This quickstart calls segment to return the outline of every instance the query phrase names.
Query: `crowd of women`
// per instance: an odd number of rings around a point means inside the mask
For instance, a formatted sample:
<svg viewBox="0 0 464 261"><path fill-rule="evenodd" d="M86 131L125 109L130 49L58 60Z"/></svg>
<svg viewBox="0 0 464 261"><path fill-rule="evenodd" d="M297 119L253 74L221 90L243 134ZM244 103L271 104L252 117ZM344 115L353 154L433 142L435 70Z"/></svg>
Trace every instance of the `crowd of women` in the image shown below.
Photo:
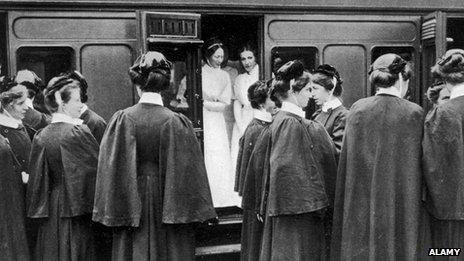
<svg viewBox="0 0 464 261"><path fill-rule="evenodd" d="M45 84L31 71L19 71L14 79L4 78L1 85L0 106L0 252L4 260L193 260L195 256L195 225L216 220L215 206L228 205L240 200L243 211L241 260L427 260L430 248L459 248L464 246L464 50L450 49L431 69L439 84L431 87L427 93L435 105L425 118L421 107L404 99L411 74L410 65L397 54L382 54L371 66L368 79L377 90L374 96L358 100L348 111L341 103L342 79L335 67L325 64L309 72L299 60L290 61L275 70L275 78L260 82L255 51L249 45L239 50L244 72L234 80L234 113L236 120L230 146L227 138L224 111L232 98L231 79L221 67L224 57L222 42L215 40L206 43L204 48L205 62L202 71L203 80L204 158L189 118L164 107L161 93L170 87L172 65L160 52L149 52L142 55L129 70L129 75L140 97L139 102L133 106L116 112L108 123L85 105L89 86L80 72L62 73ZM304 109L311 97L320 108L306 120ZM241 197L232 198L227 192L235 189Z"/></svg>

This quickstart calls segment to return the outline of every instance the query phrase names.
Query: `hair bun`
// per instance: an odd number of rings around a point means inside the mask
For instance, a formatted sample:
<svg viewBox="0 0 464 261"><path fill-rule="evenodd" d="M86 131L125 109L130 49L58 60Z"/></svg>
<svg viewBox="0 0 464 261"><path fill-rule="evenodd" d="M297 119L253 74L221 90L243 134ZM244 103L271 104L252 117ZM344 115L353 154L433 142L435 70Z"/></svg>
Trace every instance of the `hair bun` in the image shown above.
<svg viewBox="0 0 464 261"><path fill-rule="evenodd" d="M455 52L457 53L452 53L440 61L439 62L438 64L442 67L441 70L444 73L450 73L463 72L464 70L464 54L459 52Z"/></svg>
<svg viewBox="0 0 464 261"><path fill-rule="evenodd" d="M289 81L292 79L298 78L299 77L303 74L304 70L304 66L302 62L298 60L293 60L295 61L290 61L280 67L276 74L276 77L281 79L284 80Z"/></svg>
<svg viewBox="0 0 464 261"><path fill-rule="evenodd" d="M400 57L398 55L388 67L388 71L393 74L397 74L403 71L404 67L406 66L406 62Z"/></svg>

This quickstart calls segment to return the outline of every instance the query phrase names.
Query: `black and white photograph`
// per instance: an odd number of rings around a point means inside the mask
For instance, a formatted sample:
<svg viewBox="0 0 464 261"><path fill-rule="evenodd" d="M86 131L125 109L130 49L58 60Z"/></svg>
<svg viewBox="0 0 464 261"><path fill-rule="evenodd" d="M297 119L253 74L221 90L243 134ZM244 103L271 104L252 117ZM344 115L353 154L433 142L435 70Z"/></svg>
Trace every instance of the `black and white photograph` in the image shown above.
<svg viewBox="0 0 464 261"><path fill-rule="evenodd" d="M436 261L464 261L464 66L464 0L59 0L0 0L0 261Z"/></svg>

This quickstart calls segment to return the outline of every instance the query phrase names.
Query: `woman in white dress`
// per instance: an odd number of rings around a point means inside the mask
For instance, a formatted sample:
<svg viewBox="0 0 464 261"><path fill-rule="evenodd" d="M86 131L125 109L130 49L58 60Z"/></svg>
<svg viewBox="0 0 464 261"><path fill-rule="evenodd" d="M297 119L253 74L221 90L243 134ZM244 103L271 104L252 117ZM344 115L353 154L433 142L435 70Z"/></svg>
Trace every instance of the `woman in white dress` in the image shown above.
<svg viewBox="0 0 464 261"><path fill-rule="evenodd" d="M248 88L254 83L259 80L259 67L256 60L256 50L248 44L239 49L240 60L241 64L245 70L245 72L237 76L234 87L234 114L235 120L231 142L231 151L233 174L235 171L239 148L239 139L243 134L247 126L253 118L253 110L247 96Z"/></svg>
<svg viewBox="0 0 464 261"><path fill-rule="evenodd" d="M231 101L231 84L229 74L220 68L224 58L224 50L220 41L214 39L206 42L203 51L205 62L206 62L202 69L203 116L204 134L204 145L205 163L211 190L214 207L238 206L240 203L240 199L233 190L234 184L234 176L232 170L232 166L225 120L223 113L226 107Z"/></svg>

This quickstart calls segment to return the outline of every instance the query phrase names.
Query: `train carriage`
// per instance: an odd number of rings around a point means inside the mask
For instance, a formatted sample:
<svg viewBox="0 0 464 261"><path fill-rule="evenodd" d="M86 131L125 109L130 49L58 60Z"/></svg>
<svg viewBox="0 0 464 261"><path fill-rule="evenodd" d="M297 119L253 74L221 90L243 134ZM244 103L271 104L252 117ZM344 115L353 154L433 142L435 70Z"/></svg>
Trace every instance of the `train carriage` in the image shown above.
<svg viewBox="0 0 464 261"><path fill-rule="evenodd" d="M357 100L374 93L367 79L370 64L380 55L390 52L396 52L414 65L414 76L411 80L408 99L426 107L425 90L432 82L429 67L449 48L464 48L464 2L439 0L386 1L374 0L361 1L351 0L298 0L294 1L270 0L154 0L72 0L56 1L0 0L0 56L1 74L13 74L22 69L34 70L45 82L60 72L76 69L82 72L90 84L88 106L108 120L115 111L133 105L137 100L136 93L128 77L127 70L140 53L147 50L163 51L174 64L172 88L162 96L167 106L188 116L196 128L199 139L203 139L202 126L201 46L205 40L217 35L229 49L229 60L238 61L237 51L241 44L252 41L257 47L261 78L268 79L272 76L273 61L278 57L284 60L301 59L309 70L323 63L332 64L338 69L344 81L343 103L348 108ZM197 250L198 258L204 260L228 256L233 260L239 251L240 219L237 210L223 210L219 227L203 227L199 234L201 244ZM184 89L185 104L177 98L181 84Z"/></svg>

